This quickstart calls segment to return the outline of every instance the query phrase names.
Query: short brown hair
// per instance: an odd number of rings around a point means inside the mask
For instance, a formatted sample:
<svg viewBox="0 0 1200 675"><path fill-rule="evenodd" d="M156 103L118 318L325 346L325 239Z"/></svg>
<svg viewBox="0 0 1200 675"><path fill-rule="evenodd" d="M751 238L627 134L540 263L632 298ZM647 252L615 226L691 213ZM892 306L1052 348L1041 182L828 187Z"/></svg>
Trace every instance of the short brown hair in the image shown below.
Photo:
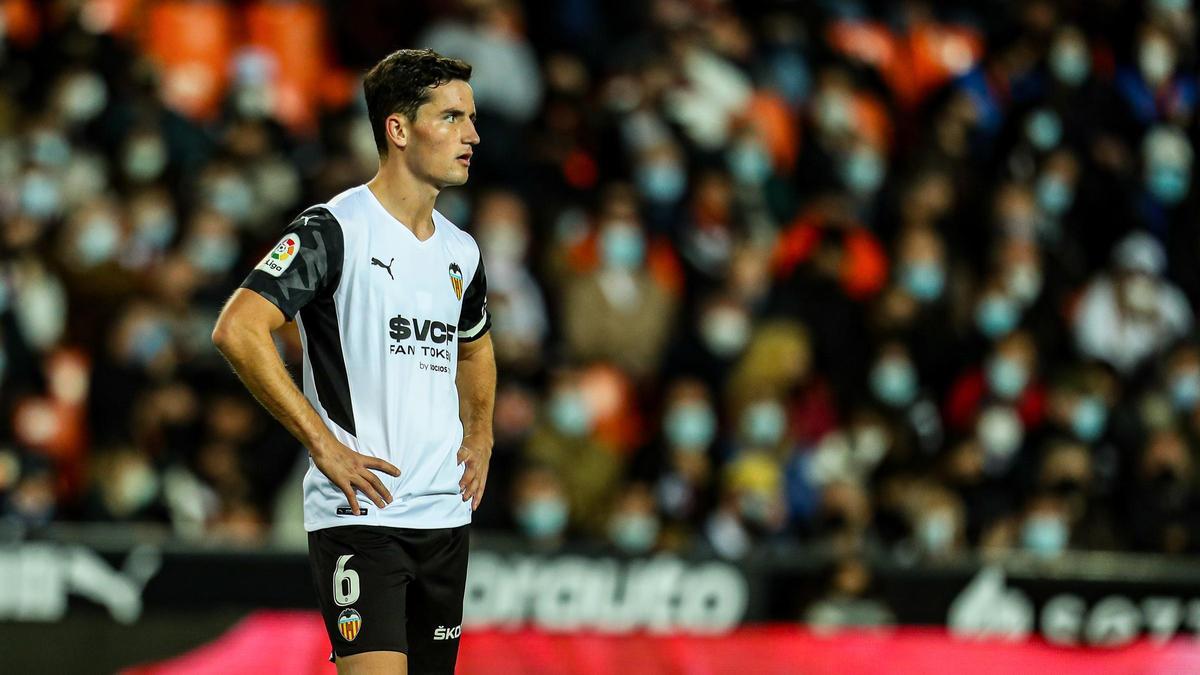
<svg viewBox="0 0 1200 675"><path fill-rule="evenodd" d="M366 75L363 84L369 118L379 154L385 157L387 153L387 141L383 120L395 113L403 113L410 121L415 119L418 108L430 98L430 89L455 80L469 81L473 67L464 61L440 55L430 49L402 49L391 53L370 69Z"/></svg>

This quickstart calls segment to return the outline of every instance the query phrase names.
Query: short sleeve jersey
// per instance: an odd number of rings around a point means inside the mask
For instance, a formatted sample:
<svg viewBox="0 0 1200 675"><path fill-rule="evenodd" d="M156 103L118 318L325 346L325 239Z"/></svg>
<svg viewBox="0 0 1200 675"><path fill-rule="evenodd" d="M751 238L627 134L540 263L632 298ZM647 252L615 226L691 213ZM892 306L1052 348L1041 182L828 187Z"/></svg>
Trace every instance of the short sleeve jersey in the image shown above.
<svg viewBox="0 0 1200 675"><path fill-rule="evenodd" d="M458 344L478 339L490 329L484 265L476 241L434 210L434 234L423 242L385 209L365 184L302 212L242 284L276 305L289 320L296 320L303 346L302 391L338 441L363 454L384 458L402 470L399 479L376 471L394 498L384 510L359 497L366 514L353 517L344 495L311 462L304 480L304 524L308 531L349 524L420 528L454 527L471 522L470 504L461 500L458 485L463 469L456 460L463 437L456 384Z"/></svg>

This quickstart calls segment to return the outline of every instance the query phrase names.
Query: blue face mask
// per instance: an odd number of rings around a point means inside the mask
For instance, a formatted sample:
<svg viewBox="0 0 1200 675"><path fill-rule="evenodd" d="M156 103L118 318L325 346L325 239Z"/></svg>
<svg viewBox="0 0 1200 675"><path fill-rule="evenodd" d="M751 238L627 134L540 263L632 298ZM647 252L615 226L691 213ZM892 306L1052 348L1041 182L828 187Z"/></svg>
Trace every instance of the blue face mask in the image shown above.
<svg viewBox="0 0 1200 675"><path fill-rule="evenodd" d="M948 550L953 543L955 531L953 518L947 513L931 513L921 520L918 531L922 546L925 551L931 553L936 553Z"/></svg>
<svg viewBox="0 0 1200 675"><path fill-rule="evenodd" d="M778 52L767 60L767 80L772 87L778 91L781 96L794 106L799 106L806 98L810 88L811 80L808 66L802 55L798 51L789 50Z"/></svg>
<svg viewBox="0 0 1200 675"><path fill-rule="evenodd" d="M40 173L34 173L27 176L23 182L20 197L20 203L22 211L34 219L43 220L51 217L58 213L61 206L61 191L58 184L52 179Z"/></svg>
<svg viewBox="0 0 1200 675"><path fill-rule="evenodd" d="M993 340L1007 335L1015 329L1019 322L1020 316L1016 304L1011 300L1003 296L990 296L981 301L977 307L975 314L976 325L984 336Z"/></svg>
<svg viewBox="0 0 1200 675"><path fill-rule="evenodd" d="M1089 396L1079 401L1073 409L1071 422L1072 430L1076 437L1085 442L1092 442L1098 439L1104 432L1107 421L1107 409L1097 397Z"/></svg>
<svg viewBox="0 0 1200 675"><path fill-rule="evenodd" d="M847 158L842 167L842 178L847 187L853 194L861 196L873 193L882 185L886 171L883 161L876 152L869 150L860 150L854 152Z"/></svg>
<svg viewBox="0 0 1200 675"><path fill-rule="evenodd" d="M1090 58L1086 50L1072 44L1055 47L1051 52L1049 59L1050 67L1055 77L1065 84L1074 87L1078 86L1086 80L1090 70Z"/></svg>
<svg viewBox="0 0 1200 675"><path fill-rule="evenodd" d="M140 326L134 334L130 348L130 354L135 361L143 366L147 366L154 361L163 350L168 347L171 339L170 332L167 326L159 321L151 321Z"/></svg>
<svg viewBox="0 0 1200 675"><path fill-rule="evenodd" d="M734 146L728 151L726 159L729 170L738 183L746 185L760 185L770 177L772 169L771 158L763 148L756 142L743 142Z"/></svg>
<svg viewBox="0 0 1200 675"><path fill-rule="evenodd" d="M1073 188L1062 178L1052 175L1044 175L1038 179L1035 190L1037 203L1045 214L1056 217L1060 216L1068 210L1073 203L1074 195Z"/></svg>
<svg viewBox="0 0 1200 675"><path fill-rule="evenodd" d="M908 405L915 399L917 391L917 383L916 374L910 362L905 359L887 358L878 362L870 373L870 385L873 392L881 401L895 408L900 408Z"/></svg>
<svg viewBox="0 0 1200 675"><path fill-rule="evenodd" d="M989 360L985 374L990 390L1002 399L1013 400L1023 392L1029 380L1029 374L1026 368L1014 360L1003 356L997 356Z"/></svg>
<svg viewBox="0 0 1200 675"><path fill-rule="evenodd" d="M555 537L562 533L566 526L568 513L568 507L563 500L551 497L535 498L521 507L516 517L523 532L532 539L543 539Z"/></svg>
<svg viewBox="0 0 1200 675"><path fill-rule="evenodd" d="M1190 188L1190 172L1184 169L1163 165L1152 165L1147 169L1146 184L1149 191L1159 202L1168 205L1175 205L1181 202L1187 195Z"/></svg>
<svg viewBox="0 0 1200 675"><path fill-rule="evenodd" d="M233 220L240 221L249 215L254 206L254 195L247 183L231 178L226 178L213 185L210 200L211 205L215 210Z"/></svg>
<svg viewBox="0 0 1200 675"><path fill-rule="evenodd" d="M1052 111L1043 109L1036 112L1030 117L1026 125L1026 134L1035 148L1044 152L1057 147L1061 141L1062 131L1061 121L1058 115Z"/></svg>
<svg viewBox="0 0 1200 675"><path fill-rule="evenodd" d="M176 222L174 216L167 210L159 212L157 211L139 218L135 232L136 239L150 248L157 250L163 250L170 244L174 237L176 230Z"/></svg>
<svg viewBox="0 0 1200 675"><path fill-rule="evenodd" d="M35 134L31 142L30 155L34 162L46 166L57 167L64 166L69 162L71 155L71 146L61 134L54 132L40 132Z"/></svg>
<svg viewBox="0 0 1200 675"><path fill-rule="evenodd" d="M1021 539L1023 548L1044 557L1053 557L1062 553L1068 544L1069 532L1066 524L1062 518L1048 515L1041 515L1028 518L1021 529Z"/></svg>
<svg viewBox="0 0 1200 675"><path fill-rule="evenodd" d="M219 275L228 272L236 262L239 251L237 241L231 237L206 235L200 235L193 239L186 250L187 259L197 268L206 273Z"/></svg>
<svg viewBox="0 0 1200 675"><path fill-rule="evenodd" d="M616 547L626 553L636 555L648 552L657 542L660 527L658 522L654 517L644 514L629 514L615 517L609 531L610 537Z"/></svg>
<svg viewBox="0 0 1200 675"><path fill-rule="evenodd" d="M664 417L664 432L668 442L672 447L693 450L704 450L710 445L715 436L716 422L714 414L707 405L698 403L685 403L675 407Z"/></svg>
<svg viewBox="0 0 1200 675"><path fill-rule="evenodd" d="M76 242L76 248L83 264L89 267L101 264L111 259L115 254L120 243L121 236L118 224L113 220L101 217L93 219L84 225Z"/></svg>
<svg viewBox="0 0 1200 675"><path fill-rule="evenodd" d="M575 394L564 393L555 395L550 404L549 414L552 424L558 431L568 436L575 437L583 436L591 430L591 420L589 410L581 397Z"/></svg>
<svg viewBox="0 0 1200 675"><path fill-rule="evenodd" d="M673 161L658 161L640 166L636 172L636 181L640 191L649 201L659 204L673 203L683 195L687 182L687 175L683 167Z"/></svg>
<svg viewBox="0 0 1200 675"><path fill-rule="evenodd" d="M781 405L773 402L761 402L753 405L746 410L743 416L741 427L747 442L757 447L769 447L778 444L785 432L787 424L786 415Z"/></svg>
<svg viewBox="0 0 1200 675"><path fill-rule="evenodd" d="M640 231L630 226L611 226L605 229L601 237L601 253L605 266L611 269L631 270L641 266L645 256L645 241Z"/></svg>
<svg viewBox="0 0 1200 675"><path fill-rule="evenodd" d="M944 289L945 279L944 271L940 265L933 263L917 263L906 265L902 271L901 282L906 290L915 298L922 302L929 302L937 299L941 296Z"/></svg>
<svg viewBox="0 0 1200 675"><path fill-rule="evenodd" d="M1179 410L1192 410L1200 400L1200 371L1190 370L1174 375L1170 381L1170 395L1174 407Z"/></svg>

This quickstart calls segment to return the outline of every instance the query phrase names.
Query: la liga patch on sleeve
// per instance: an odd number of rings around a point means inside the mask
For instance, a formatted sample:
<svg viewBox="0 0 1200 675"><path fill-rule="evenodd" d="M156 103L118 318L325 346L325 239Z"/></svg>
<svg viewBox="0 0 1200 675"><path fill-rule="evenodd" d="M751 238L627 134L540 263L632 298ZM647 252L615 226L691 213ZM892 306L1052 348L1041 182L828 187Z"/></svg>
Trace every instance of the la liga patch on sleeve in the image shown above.
<svg viewBox="0 0 1200 675"><path fill-rule="evenodd" d="M284 236L274 248L266 255L255 269L266 273L277 278L283 274L297 257L301 246L299 237L293 233Z"/></svg>

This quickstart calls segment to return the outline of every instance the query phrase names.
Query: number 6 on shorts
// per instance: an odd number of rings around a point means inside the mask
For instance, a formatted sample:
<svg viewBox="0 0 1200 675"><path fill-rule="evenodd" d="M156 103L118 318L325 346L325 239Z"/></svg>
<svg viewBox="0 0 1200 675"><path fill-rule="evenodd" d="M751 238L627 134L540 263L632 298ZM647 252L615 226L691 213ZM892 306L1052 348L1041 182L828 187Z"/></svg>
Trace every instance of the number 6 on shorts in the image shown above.
<svg viewBox="0 0 1200 675"><path fill-rule="evenodd" d="M359 599L359 577L357 571L350 569L345 569L345 565L349 561L353 554L339 556L333 575L333 594L335 603L339 606L348 606Z"/></svg>

